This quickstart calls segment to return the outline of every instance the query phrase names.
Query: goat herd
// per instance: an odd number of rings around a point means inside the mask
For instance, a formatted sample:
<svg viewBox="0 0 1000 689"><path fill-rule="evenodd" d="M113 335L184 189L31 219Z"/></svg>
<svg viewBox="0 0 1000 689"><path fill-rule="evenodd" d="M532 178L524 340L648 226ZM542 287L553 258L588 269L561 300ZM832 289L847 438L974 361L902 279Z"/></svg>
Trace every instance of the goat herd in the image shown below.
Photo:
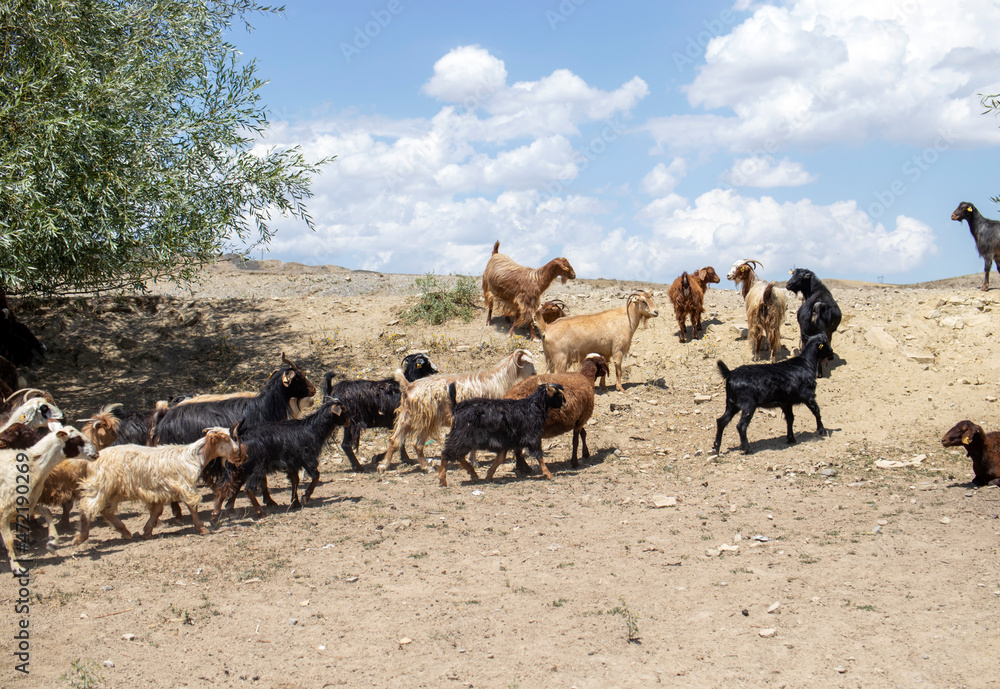
<svg viewBox="0 0 1000 689"><path fill-rule="evenodd" d="M29 516L38 515L48 523L47 550L54 551L57 528L48 507L63 507L59 528L67 530L73 502L78 500L79 526L73 544L88 540L90 522L101 515L127 539L131 534L115 513L122 502L142 502L150 512L141 536L150 537L167 503L178 520L184 503L199 534L208 532L198 515L200 481L214 492L213 520L243 492L259 517L267 507L277 507L267 488L267 474L283 472L290 482L292 509L308 502L319 481L319 455L336 428L343 427L342 450L356 472L365 468L356 455L364 428L393 429L376 469L383 476L398 450L402 462L413 463L404 446L409 437L421 470L430 471L423 447L449 426L438 466L439 484L446 487L448 463L457 461L474 481L480 479L470 459L478 450L497 453L485 476L489 481L511 452L518 473L531 473L523 455L525 448L537 461L542 474L549 479L540 440L573 431L571 466L590 455L585 427L593 412L596 380L603 387L614 363L617 391L622 391L622 365L638 326L659 315L649 291L634 291L621 307L588 315L566 316L563 302L540 300L554 279L571 280L576 274L566 258L557 258L538 269L525 268L501 253L497 242L481 279L488 325L495 309L516 327L539 328L548 373L536 374L532 353L518 348L489 369L467 373L441 373L424 353L408 354L393 379L334 381L334 373L324 375L322 404L307 416L318 390L286 356L259 392L175 398L150 410L130 410L111 404L83 422L80 431L63 423L63 415L49 393L32 389L4 390L20 386L15 367L44 356L44 346L14 318L4 299L1 305L0 391L9 393L0 407L0 532L14 574L24 572L14 553L29 549ZM781 408L787 421L787 441L793 444L793 405L805 404L815 417L819 434L826 435L816 398L816 380L834 355L831 342L842 314L830 292L812 271L795 268L785 286L757 279L758 260L737 260L727 275L743 292L752 357L759 360L766 340L771 362L730 368L718 361L726 392L725 412L717 421L713 450L719 453L723 432L738 410L742 414L737 426L742 452L750 452L746 430L757 408ZM962 421L943 436L943 446L964 446L972 459L976 485L1000 482L1000 433L986 433L971 421ZM690 319L692 340L700 332L705 289L721 280L711 266L679 276L667 290L678 322L680 342L686 342L686 321ZM800 354L777 362L786 290L803 295L797 316L800 332ZM984 221L971 204L962 204L952 217L956 220ZM988 272L993 255L976 236ZM310 479L299 501L300 472Z"/></svg>

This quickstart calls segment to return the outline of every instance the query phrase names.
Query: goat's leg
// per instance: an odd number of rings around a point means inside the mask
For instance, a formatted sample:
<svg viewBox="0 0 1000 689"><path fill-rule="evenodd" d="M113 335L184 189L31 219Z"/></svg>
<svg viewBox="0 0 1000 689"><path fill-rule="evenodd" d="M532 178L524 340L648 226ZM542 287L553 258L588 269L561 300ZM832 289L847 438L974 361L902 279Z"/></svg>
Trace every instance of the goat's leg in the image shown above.
<svg viewBox="0 0 1000 689"><path fill-rule="evenodd" d="M587 433L585 428L581 427L579 430L579 433L582 444L582 457L586 459L590 457L590 452L586 442ZM578 466L577 464L573 464L574 467Z"/></svg>
<svg viewBox="0 0 1000 689"><path fill-rule="evenodd" d="M612 358L615 367L616 377L616 390L619 392L624 392L622 381L622 366L623 354L621 351L613 353ZM603 383L603 376L602 381Z"/></svg>
<svg viewBox="0 0 1000 689"><path fill-rule="evenodd" d="M257 499L255 494L249 487L245 487L244 492L250 502L256 517L260 518L266 515L265 511Z"/></svg>
<svg viewBox="0 0 1000 689"><path fill-rule="evenodd" d="M543 452L540 443L537 447L531 448L532 454L537 460L543 476L547 480L552 478L552 475L545 464Z"/></svg>
<svg viewBox="0 0 1000 689"><path fill-rule="evenodd" d="M80 516L80 522L77 533L72 540L72 545L78 545L89 538L90 519L81 511Z"/></svg>
<svg viewBox="0 0 1000 689"><path fill-rule="evenodd" d="M413 465L416 464L415 460L411 459L408 454L405 447L406 439L406 435L404 434L400 442L399 448L400 450L400 457L401 461L409 465Z"/></svg>
<svg viewBox="0 0 1000 689"><path fill-rule="evenodd" d="M677 314L676 318L679 328L679 339L680 343L686 343L685 332L686 314L682 313ZM692 335L692 340L693 338L694 332Z"/></svg>
<svg viewBox="0 0 1000 689"><path fill-rule="evenodd" d="M740 437L741 449L744 454L749 454L751 453L746 432L749 425L755 412L755 408L750 408L752 409L742 411L741 417L737 425L737 429Z"/></svg>
<svg viewBox="0 0 1000 689"><path fill-rule="evenodd" d="M179 524L182 522L183 516L182 510L179 502L175 501L171 502L172 518Z"/></svg>
<svg viewBox="0 0 1000 689"><path fill-rule="evenodd" d="M206 535L210 533L210 531L199 518L198 511L198 503L191 504L189 502L186 506L191 516L192 523L197 532L202 535Z"/></svg>
<svg viewBox="0 0 1000 689"><path fill-rule="evenodd" d="M40 517L46 523L48 535L46 543L46 550L50 553L55 553L56 545L58 538L58 534L56 529L55 522L49 509L45 506L37 504L31 511L36 517Z"/></svg>
<svg viewBox="0 0 1000 689"><path fill-rule="evenodd" d="M343 452L348 459L354 472L364 472L364 468L360 463L355 453L355 449L359 447L362 423L350 423L344 429L341 447Z"/></svg>
<svg viewBox="0 0 1000 689"><path fill-rule="evenodd" d="M312 495L319 482L320 474L317 467L311 467L306 470L311 480L304 493L302 500L303 504L307 504L311 498Z"/></svg>
<svg viewBox="0 0 1000 689"><path fill-rule="evenodd" d="M713 453L719 454L723 432L739 408L727 398L725 411L722 416L717 419L717 432L713 447Z"/></svg>
<svg viewBox="0 0 1000 689"><path fill-rule="evenodd" d="M488 470L486 476L486 480L492 482L496 470L502 465L506 458L506 451L500 451L497 455L494 461Z"/></svg>
<svg viewBox="0 0 1000 689"><path fill-rule="evenodd" d="M446 453L442 451L442 453L438 469L439 477L439 487L447 487L447 478L446 480L448 457Z"/></svg>
<svg viewBox="0 0 1000 689"><path fill-rule="evenodd" d="M268 489L266 473L261 478L260 484L263 503L268 507L275 508L280 506L271 496Z"/></svg>
<svg viewBox="0 0 1000 689"><path fill-rule="evenodd" d="M808 407L815 417L817 424L817 429L816 433L821 436L830 436L831 432L823 426L821 419L820 410L815 398L804 401L804 404Z"/></svg>
<svg viewBox="0 0 1000 689"><path fill-rule="evenodd" d="M18 576L25 574L26 570L17 562L16 555L17 541L12 532L10 525L11 519L0 519L0 537L8 552L8 559L13 575Z"/></svg>
<svg viewBox="0 0 1000 689"><path fill-rule="evenodd" d="M792 444L797 443L793 433L793 419L794 421L793 406L789 404L781 407L785 417L787 429L787 434L786 438L788 444Z"/></svg>
<svg viewBox="0 0 1000 689"><path fill-rule="evenodd" d="M523 452L521 448L517 448L515 451L515 471L520 474L525 475L532 475L532 469L527 463L524 458Z"/></svg>
<svg viewBox="0 0 1000 689"><path fill-rule="evenodd" d="M457 458L457 462L469 473L470 479L476 482L480 480L474 468L467 459L464 455Z"/></svg>
<svg viewBox="0 0 1000 689"><path fill-rule="evenodd" d="M486 321L486 325L489 326L491 322L492 318L493 304L493 298L488 292L484 292L484 300L487 311Z"/></svg>
<svg viewBox="0 0 1000 689"><path fill-rule="evenodd" d="M128 539L132 537L131 533L120 519L114 513L111 508L107 508L102 513L102 515L106 521L119 531L122 537Z"/></svg>
<svg viewBox="0 0 1000 689"><path fill-rule="evenodd" d="M57 525L60 530L65 531L69 530L71 525L70 522L70 514L72 510L73 502L73 498L70 499L62 503L62 515Z"/></svg>
<svg viewBox="0 0 1000 689"><path fill-rule="evenodd" d="M291 486L291 494L292 498L289 504L289 509L301 509L301 503L298 494L299 475L298 470L291 470L286 474Z"/></svg>
<svg viewBox="0 0 1000 689"><path fill-rule="evenodd" d="M157 523L158 519L164 508L164 503L153 503L149 505L149 517L143 529L142 537L145 541L151 538L153 529Z"/></svg>
<svg viewBox="0 0 1000 689"><path fill-rule="evenodd" d="M424 449L427 440L427 436L420 434L417 439L415 449L417 456L417 460L421 470L425 473L430 473L430 467L425 459Z"/></svg>
<svg viewBox="0 0 1000 689"><path fill-rule="evenodd" d="M388 447L383 454L382 459L378 465L377 470L380 475L383 475L388 469L391 463L392 458L396 450L402 443L404 436L397 439L397 434L394 432L390 439Z"/></svg>
<svg viewBox="0 0 1000 689"><path fill-rule="evenodd" d="M981 288L982 291L988 291L989 287L989 278L991 267L992 260L986 258L984 269L984 282ZM1000 270L1000 268L997 269Z"/></svg>

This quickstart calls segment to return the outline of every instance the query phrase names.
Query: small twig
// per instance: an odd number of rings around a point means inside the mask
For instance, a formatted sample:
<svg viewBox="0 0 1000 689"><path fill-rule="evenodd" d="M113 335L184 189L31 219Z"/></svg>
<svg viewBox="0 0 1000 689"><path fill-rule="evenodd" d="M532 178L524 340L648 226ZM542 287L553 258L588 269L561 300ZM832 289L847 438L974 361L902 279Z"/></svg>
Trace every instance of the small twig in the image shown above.
<svg viewBox="0 0 1000 689"><path fill-rule="evenodd" d="M104 614L96 616L94 619L99 619L120 614L134 610L133 608L118 611Z"/></svg>

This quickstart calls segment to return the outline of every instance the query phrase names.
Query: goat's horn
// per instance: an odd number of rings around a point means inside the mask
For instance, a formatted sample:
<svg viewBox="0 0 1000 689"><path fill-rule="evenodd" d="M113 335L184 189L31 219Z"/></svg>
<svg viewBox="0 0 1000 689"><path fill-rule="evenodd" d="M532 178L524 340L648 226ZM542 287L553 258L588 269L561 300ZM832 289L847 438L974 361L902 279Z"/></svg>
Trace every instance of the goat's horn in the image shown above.
<svg viewBox="0 0 1000 689"><path fill-rule="evenodd" d="M282 362L285 364L294 368L295 366L287 357L285 353L283 351L282 353Z"/></svg>

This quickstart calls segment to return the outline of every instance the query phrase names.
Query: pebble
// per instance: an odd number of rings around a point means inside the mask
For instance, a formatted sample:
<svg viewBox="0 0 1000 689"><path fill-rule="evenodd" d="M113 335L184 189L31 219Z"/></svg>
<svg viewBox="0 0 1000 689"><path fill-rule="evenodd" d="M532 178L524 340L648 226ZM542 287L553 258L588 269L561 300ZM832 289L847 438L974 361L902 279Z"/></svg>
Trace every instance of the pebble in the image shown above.
<svg viewBox="0 0 1000 689"><path fill-rule="evenodd" d="M940 519L940 523L944 524L948 524L951 523L951 519L948 517L944 517Z"/></svg>
<svg viewBox="0 0 1000 689"><path fill-rule="evenodd" d="M126 634L122 634L121 639L127 641L132 641L136 638L135 634L129 633L124 633Z"/></svg>
<svg viewBox="0 0 1000 689"><path fill-rule="evenodd" d="M296 618L289 618L288 623L290 626L294 626L298 624L298 619Z"/></svg>
<svg viewBox="0 0 1000 689"><path fill-rule="evenodd" d="M846 668L842 666L837 666L835 669L838 673L843 674L847 672L847 668Z"/></svg>
<svg viewBox="0 0 1000 689"><path fill-rule="evenodd" d="M768 613L773 613L778 610L780 606L780 602L774 602L767 610Z"/></svg>
<svg viewBox="0 0 1000 689"><path fill-rule="evenodd" d="M652 498L653 506L656 508L672 507L677 505L677 498L672 496L654 495Z"/></svg>
<svg viewBox="0 0 1000 689"><path fill-rule="evenodd" d="M103 592L104 591L110 591L114 590L115 587L112 585L106 585L101 587Z"/></svg>
<svg viewBox="0 0 1000 689"><path fill-rule="evenodd" d="M837 475L838 472L835 469L829 468L822 470L822 475L829 477L833 477Z"/></svg>
<svg viewBox="0 0 1000 689"><path fill-rule="evenodd" d="M103 666L107 668L111 668L115 667L115 663L111 660L107 660L103 661Z"/></svg>
<svg viewBox="0 0 1000 689"><path fill-rule="evenodd" d="M767 638L773 638L776 634L776 628L763 628L765 629L760 629L758 633L760 637Z"/></svg>
<svg viewBox="0 0 1000 689"><path fill-rule="evenodd" d="M358 577L356 576L350 576L344 580L348 583L354 583L358 581Z"/></svg>
<svg viewBox="0 0 1000 689"><path fill-rule="evenodd" d="M403 637L398 640L398 642L400 646L404 646L409 644L413 641L411 638L407 637Z"/></svg>

